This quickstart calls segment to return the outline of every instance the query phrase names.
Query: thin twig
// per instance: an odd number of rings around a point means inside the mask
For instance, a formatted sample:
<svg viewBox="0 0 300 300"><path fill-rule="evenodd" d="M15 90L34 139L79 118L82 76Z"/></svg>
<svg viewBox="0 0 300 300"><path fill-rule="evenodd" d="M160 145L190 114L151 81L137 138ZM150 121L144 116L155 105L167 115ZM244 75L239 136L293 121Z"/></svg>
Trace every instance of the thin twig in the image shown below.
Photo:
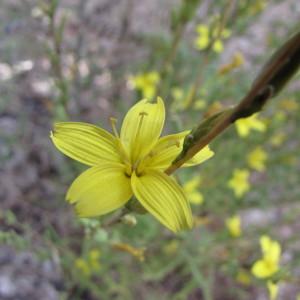
<svg viewBox="0 0 300 300"><path fill-rule="evenodd" d="M59 101L65 112L67 115L68 109L67 105L69 97L68 85L65 78L63 73L62 62L62 47L61 43L66 19L64 16L57 27L56 22L56 15L58 6L58 2L52 0L47 12L49 19L49 34L51 38L52 44L52 53L50 52L50 58L52 65L53 72L55 77L55 83L60 93L59 97Z"/></svg>
<svg viewBox="0 0 300 300"><path fill-rule="evenodd" d="M182 18L180 22L176 25L173 35L170 50L167 54L163 62L159 74L160 72L160 82L157 88L156 96L161 95L162 95L163 83L165 83L165 80L171 69L172 65L177 53L180 43L181 40L185 31L185 29L188 23L192 18L197 8L201 3L201 1L199 0L198 2L194 1L193 13L188 15L190 16L186 18ZM188 5L185 1L187 0L182 0L182 4L180 8L179 15L184 10L185 10Z"/></svg>

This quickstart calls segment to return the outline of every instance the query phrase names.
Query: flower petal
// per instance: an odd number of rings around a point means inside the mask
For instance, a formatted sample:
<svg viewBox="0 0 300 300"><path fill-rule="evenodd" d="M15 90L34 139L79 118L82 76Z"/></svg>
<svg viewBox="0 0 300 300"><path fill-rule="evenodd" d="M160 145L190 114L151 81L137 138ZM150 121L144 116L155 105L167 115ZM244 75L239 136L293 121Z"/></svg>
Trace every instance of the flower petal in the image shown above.
<svg viewBox="0 0 300 300"><path fill-rule="evenodd" d="M280 244L276 241L271 239L269 236L263 235L260 239L260 243L263 254L264 257L275 264L279 264L278 263L280 259L281 252L281 248Z"/></svg>
<svg viewBox="0 0 300 300"><path fill-rule="evenodd" d="M129 177L125 175L125 167L120 164L107 163L100 166L95 166L82 173L72 184L66 196L67 201L76 204L76 212L81 217L89 217L102 215L110 212L124 205L129 200L132 195L132 192Z"/></svg>
<svg viewBox="0 0 300 300"><path fill-rule="evenodd" d="M122 143L124 144L131 156L132 162L134 162L145 155L153 146L157 141L161 133L163 126L165 118L165 111L164 104L161 98L157 98L157 102L151 102L145 99L140 101L131 108L126 115L123 122L120 135Z"/></svg>
<svg viewBox="0 0 300 300"><path fill-rule="evenodd" d="M182 142L184 138L188 133L190 131L186 131L176 134L168 135L161 138L158 141L151 151L150 154L145 161L146 165L152 168L159 169L163 170L167 168L181 151L182 147Z"/></svg>
<svg viewBox="0 0 300 300"><path fill-rule="evenodd" d="M133 191L135 196L148 211L164 225L174 232L176 232L182 229L191 228L193 225L193 221L190 206L181 187L172 178L161 172L154 170L148 170L145 174L139 177L134 172L131 181Z"/></svg>
<svg viewBox="0 0 300 300"><path fill-rule="evenodd" d="M277 272L278 271L278 267L276 265L270 264L267 261L263 260L259 260L255 262L251 270L254 276L255 276L258 278L266 278L271 276Z"/></svg>
<svg viewBox="0 0 300 300"><path fill-rule="evenodd" d="M194 166L200 164L205 161L211 158L214 154L214 152L208 147L210 146L206 146L201 150L193 157L185 163L184 162L183 167L187 167Z"/></svg>
<svg viewBox="0 0 300 300"><path fill-rule="evenodd" d="M62 122L54 124L54 129L51 133L51 138L56 147L66 155L80 162L90 166L96 165L100 162L120 162L120 157L118 153L116 138L106 131L91 124L78 122Z"/></svg>
<svg viewBox="0 0 300 300"><path fill-rule="evenodd" d="M159 169L163 170L170 166L173 160L179 155L182 150L184 138L191 131L184 131L177 134L168 135L159 139L157 143L151 151L149 157L145 163L148 166L152 168ZM188 167L196 165L201 163L210 158L214 155L214 151L210 150L209 146L206 146L192 158L183 165L183 167Z"/></svg>

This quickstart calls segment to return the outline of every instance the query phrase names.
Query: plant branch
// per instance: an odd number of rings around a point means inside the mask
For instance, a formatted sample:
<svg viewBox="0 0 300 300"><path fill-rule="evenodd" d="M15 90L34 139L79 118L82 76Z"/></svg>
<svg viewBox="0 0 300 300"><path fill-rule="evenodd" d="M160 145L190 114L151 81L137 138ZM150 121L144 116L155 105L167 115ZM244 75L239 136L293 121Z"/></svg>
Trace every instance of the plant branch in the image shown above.
<svg viewBox="0 0 300 300"><path fill-rule="evenodd" d="M262 69L252 85L248 93L236 107L223 111L205 120L188 134L185 139L182 151L165 172L166 174L170 175L184 164L188 160L207 145L215 138L238 119L248 117L262 109L266 102L278 94L297 71L300 65L300 32L298 32L287 41L283 46L279 48Z"/></svg>

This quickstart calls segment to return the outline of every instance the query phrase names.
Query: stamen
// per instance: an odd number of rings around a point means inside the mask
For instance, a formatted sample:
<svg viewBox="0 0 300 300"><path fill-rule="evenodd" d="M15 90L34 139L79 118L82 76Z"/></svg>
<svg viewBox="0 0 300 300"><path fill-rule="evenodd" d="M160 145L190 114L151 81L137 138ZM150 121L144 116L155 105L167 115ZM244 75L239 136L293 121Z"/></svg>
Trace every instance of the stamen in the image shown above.
<svg viewBox="0 0 300 300"><path fill-rule="evenodd" d="M120 139L120 137L116 127L117 119L113 117L110 117L110 121L113 132L116 138L117 138L116 145L118 149L120 157L124 164L125 164L126 168L125 174L130 177L132 172L130 162L126 151Z"/></svg>
<svg viewBox="0 0 300 300"><path fill-rule="evenodd" d="M139 121L135 134L135 145L133 149L132 150L132 156L133 170L135 170L140 162L141 159L137 160L135 159L139 156L141 147L143 145L141 145L139 137L141 133L142 124L144 119L144 117L148 115L148 113L144 112L140 112L139 115Z"/></svg>
<svg viewBox="0 0 300 300"><path fill-rule="evenodd" d="M136 138L138 138L141 128L144 117L148 115L146 112L140 112L139 114L140 118L137 131L136 132Z"/></svg>
<svg viewBox="0 0 300 300"><path fill-rule="evenodd" d="M116 138L117 136L118 140L120 137L116 127L117 121L117 119L113 117L110 117L110 121L113 132Z"/></svg>

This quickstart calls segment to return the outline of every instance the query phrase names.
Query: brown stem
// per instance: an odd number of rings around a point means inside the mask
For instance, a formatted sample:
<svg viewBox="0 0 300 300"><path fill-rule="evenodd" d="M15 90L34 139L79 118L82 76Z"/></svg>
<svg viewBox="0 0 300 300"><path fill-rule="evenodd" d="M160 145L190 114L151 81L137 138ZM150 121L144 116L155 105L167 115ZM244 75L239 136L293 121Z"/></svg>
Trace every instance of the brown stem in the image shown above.
<svg viewBox="0 0 300 300"><path fill-rule="evenodd" d="M169 175L170 175L184 164L188 160L212 141L216 137L238 119L248 117L261 110L268 100L276 96L297 71L300 65L300 32L298 32L283 45L271 58L257 77L248 93L236 107L224 113L217 121L208 132L206 132L190 145L184 149L185 143L183 146L183 150L173 162L171 166L164 172Z"/></svg>

